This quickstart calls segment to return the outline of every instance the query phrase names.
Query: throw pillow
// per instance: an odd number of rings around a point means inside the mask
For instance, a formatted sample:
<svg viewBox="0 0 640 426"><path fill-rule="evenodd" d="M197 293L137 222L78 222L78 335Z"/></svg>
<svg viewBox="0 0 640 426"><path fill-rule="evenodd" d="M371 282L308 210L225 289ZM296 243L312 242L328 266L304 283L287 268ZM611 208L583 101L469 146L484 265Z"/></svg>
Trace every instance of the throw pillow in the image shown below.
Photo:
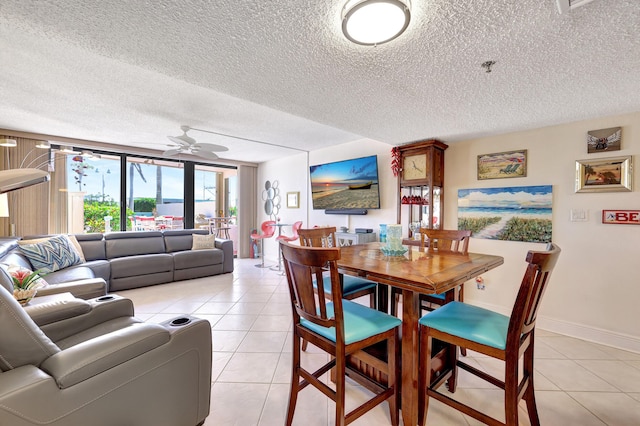
<svg viewBox="0 0 640 426"><path fill-rule="evenodd" d="M84 263L86 262L82 248L75 235L66 235L66 236L69 240L70 244L70 248L71 247L76 250L77 253L81 259L81 262Z"/></svg>
<svg viewBox="0 0 640 426"><path fill-rule="evenodd" d="M215 235L213 234L204 235L198 234L193 234L193 243L192 250L211 249L215 248Z"/></svg>
<svg viewBox="0 0 640 426"><path fill-rule="evenodd" d="M76 250L72 248L67 237L63 235L50 238L45 241L32 244L23 244L19 245L19 249L28 259L31 263L33 267L43 273L49 273L71 266L82 263L81 259Z"/></svg>
<svg viewBox="0 0 640 426"><path fill-rule="evenodd" d="M80 258L82 263L86 262L82 248L77 239L74 235L63 235L68 241L70 248L75 251ZM54 237L44 237L40 238L37 238L25 240L19 240L18 243L20 245L24 245L41 243L49 240Z"/></svg>

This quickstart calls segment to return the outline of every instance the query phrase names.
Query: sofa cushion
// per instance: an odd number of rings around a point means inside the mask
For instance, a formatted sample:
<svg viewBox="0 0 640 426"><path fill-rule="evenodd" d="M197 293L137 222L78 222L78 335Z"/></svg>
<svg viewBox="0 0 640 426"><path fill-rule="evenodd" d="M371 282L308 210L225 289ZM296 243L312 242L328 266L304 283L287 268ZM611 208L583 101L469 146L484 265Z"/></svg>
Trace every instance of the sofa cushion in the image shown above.
<svg viewBox="0 0 640 426"><path fill-rule="evenodd" d="M177 270L213 265L222 264L224 260L224 255L222 250L218 249L201 249L203 250L184 251L173 253L174 263L174 268Z"/></svg>
<svg viewBox="0 0 640 426"><path fill-rule="evenodd" d="M111 260L122 257L130 256L165 253L165 247L162 232L150 231L133 232L129 231L108 233L104 235L106 246L106 257Z"/></svg>
<svg viewBox="0 0 640 426"><path fill-rule="evenodd" d="M74 235L66 235L72 248L74 248L79 256L81 260L81 262L86 262L83 250L77 239Z"/></svg>
<svg viewBox="0 0 640 426"><path fill-rule="evenodd" d="M35 269L39 270L44 273L54 272L60 269L81 263L82 261L75 249L71 247L68 239L65 235L60 235L48 239L48 240L31 244L24 244L19 241L19 249L29 260Z"/></svg>
<svg viewBox="0 0 640 426"><path fill-rule="evenodd" d="M93 278L95 278L95 274L93 273L92 269L83 264L62 269L45 275L46 279L49 284L57 284Z"/></svg>
<svg viewBox="0 0 640 426"><path fill-rule="evenodd" d="M90 233L88 234L78 234L74 235L82 249L86 261L99 260L106 260L105 242L102 233Z"/></svg>
<svg viewBox="0 0 640 426"><path fill-rule="evenodd" d="M193 239L192 235L209 235L208 230L187 229L185 230L167 230L163 232L165 242L166 252L169 253L187 250L191 250L193 245Z"/></svg>
<svg viewBox="0 0 640 426"><path fill-rule="evenodd" d="M173 272L173 257L169 254L150 254L144 255L118 258L110 260L111 268L111 279L139 276L161 272Z"/></svg>

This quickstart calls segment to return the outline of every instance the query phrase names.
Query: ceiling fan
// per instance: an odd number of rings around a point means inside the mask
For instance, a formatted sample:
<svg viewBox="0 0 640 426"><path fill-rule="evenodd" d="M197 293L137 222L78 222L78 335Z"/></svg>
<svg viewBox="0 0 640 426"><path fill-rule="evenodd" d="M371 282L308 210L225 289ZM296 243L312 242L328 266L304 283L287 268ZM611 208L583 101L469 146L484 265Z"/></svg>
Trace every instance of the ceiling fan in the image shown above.
<svg viewBox="0 0 640 426"><path fill-rule="evenodd" d="M178 145L171 145L172 148L164 152L163 155L172 156L178 154L190 154L202 157L208 159L214 160L220 158L214 153L228 151L227 147L219 145L204 143L199 143L194 139L187 135L187 131L192 129L188 126L183 125L181 128L183 134L179 136L168 136L168 139Z"/></svg>

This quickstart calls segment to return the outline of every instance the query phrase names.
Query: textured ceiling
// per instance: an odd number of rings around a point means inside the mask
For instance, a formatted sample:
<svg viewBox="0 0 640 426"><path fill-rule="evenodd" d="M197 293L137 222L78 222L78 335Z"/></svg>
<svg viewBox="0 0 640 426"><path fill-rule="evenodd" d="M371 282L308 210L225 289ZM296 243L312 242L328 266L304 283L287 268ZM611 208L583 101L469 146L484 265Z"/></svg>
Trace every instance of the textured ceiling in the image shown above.
<svg viewBox="0 0 640 426"><path fill-rule="evenodd" d="M260 0L181 0L79 2L75 0L1 0L0 5L0 128L164 150L169 142L166 135L179 135L181 125L307 150L362 139L371 139L393 144L434 137L446 142L640 110L640 0L597 0L561 15L554 0L413 0L412 20L406 33L394 41L374 48L350 44L341 33L340 12L345 0ZM221 158L257 162L297 152L194 131L188 133L199 141L230 146ZM480 64L488 60L497 61L491 73L485 73Z"/></svg>

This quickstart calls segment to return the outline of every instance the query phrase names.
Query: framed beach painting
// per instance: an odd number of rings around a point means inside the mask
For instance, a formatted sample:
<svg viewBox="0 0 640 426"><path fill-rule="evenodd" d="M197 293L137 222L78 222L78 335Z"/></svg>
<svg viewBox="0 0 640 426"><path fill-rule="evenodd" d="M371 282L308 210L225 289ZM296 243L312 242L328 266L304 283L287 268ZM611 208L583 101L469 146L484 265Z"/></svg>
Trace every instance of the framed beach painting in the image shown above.
<svg viewBox="0 0 640 426"><path fill-rule="evenodd" d="M477 160L477 180L504 178L523 177L527 176L527 150L517 150L497 153L478 155Z"/></svg>
<svg viewBox="0 0 640 426"><path fill-rule="evenodd" d="M467 189L459 189L458 194L458 230L472 230L472 237L476 238L543 243L551 242L552 233L552 186L547 184L542 186L531 186Z"/></svg>
<svg viewBox="0 0 640 426"><path fill-rule="evenodd" d="M576 161L576 173L575 192L617 192L632 191L633 174L632 173L632 156L617 157L603 158L591 160L580 160Z"/></svg>

